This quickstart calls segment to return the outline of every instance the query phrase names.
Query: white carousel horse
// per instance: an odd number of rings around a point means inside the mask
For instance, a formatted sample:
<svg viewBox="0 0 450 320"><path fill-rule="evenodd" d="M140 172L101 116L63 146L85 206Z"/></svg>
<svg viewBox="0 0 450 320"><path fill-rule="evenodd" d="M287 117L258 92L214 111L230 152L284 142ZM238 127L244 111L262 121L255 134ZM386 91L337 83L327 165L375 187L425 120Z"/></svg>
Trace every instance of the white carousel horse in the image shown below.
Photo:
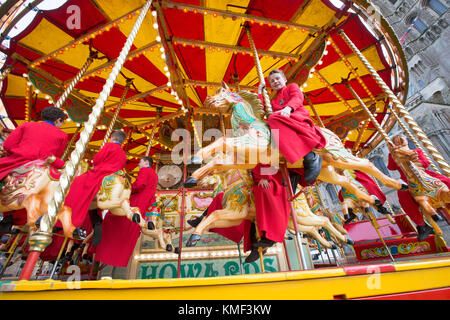
<svg viewBox="0 0 450 320"><path fill-rule="evenodd" d="M195 179L199 179L211 170L217 169L226 170L232 167L243 169L253 169L257 163L270 164L275 167L283 160L282 156L271 149L271 131L266 122L262 120L262 105L257 95L244 91L237 94L231 92L226 84L222 82L222 87L215 96L207 97L205 103L208 107L231 113L231 120L233 132L233 137L224 137L217 139L212 143L198 151L193 158L195 162L202 160L206 160L215 153L233 153L224 155L222 161L216 158L194 172L191 177ZM320 128L327 141L326 146L322 149L313 151L323 157L322 169L317 179L332 184L337 184L347 189L358 198L371 204L375 204L375 198L366 193L362 192L346 177L338 174L334 168L360 170L375 177L385 185L398 190L406 188L406 186L382 173L368 160L353 156L342 144L339 138L328 129ZM303 159L293 164L287 164L287 168L302 168ZM242 127L247 128L247 133L242 135Z"/></svg>
<svg viewBox="0 0 450 320"><path fill-rule="evenodd" d="M299 231L307 234L319 242L323 246L327 248L332 248L333 246L319 234L318 229L320 227L326 229L336 244L342 247L345 244L354 244L344 236L348 233L340 232L331 222L326 216L320 216L313 213L308 204L307 197L303 192L294 199L293 204L295 210L298 230ZM289 218L288 229L294 230L293 220Z"/></svg>

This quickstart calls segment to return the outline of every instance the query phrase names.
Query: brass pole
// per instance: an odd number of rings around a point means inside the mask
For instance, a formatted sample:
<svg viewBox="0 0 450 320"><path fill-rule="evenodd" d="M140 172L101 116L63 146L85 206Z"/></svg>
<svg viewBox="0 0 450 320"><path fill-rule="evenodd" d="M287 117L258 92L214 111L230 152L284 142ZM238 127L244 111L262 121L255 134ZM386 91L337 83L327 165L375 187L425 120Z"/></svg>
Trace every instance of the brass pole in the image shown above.
<svg viewBox="0 0 450 320"><path fill-rule="evenodd" d="M448 176L450 176L450 166L446 162L443 157L434 146L432 143L413 118L411 117L409 113L392 91L383 80L376 71L343 31L340 29L338 33L356 54L363 64L364 64L378 84L388 95L391 101L397 109L400 115L404 118L406 122L412 130L418 137L426 149L444 172Z"/></svg>
<svg viewBox="0 0 450 320"><path fill-rule="evenodd" d="M61 176L52 200L49 204L47 213L43 215L41 220L40 229L30 237L30 255L27 261L30 265L24 267L28 272L21 275L21 279L26 280L30 278L28 274L31 266L36 260L36 254L31 254L35 252L42 252L51 241L51 231L64 200L66 194L74 177L76 169L80 160L83 156L86 148L104 108L107 99L113 87L139 29L153 0L147 0L138 17L106 82L93 108L88 120L85 125L85 129L81 132L80 136Z"/></svg>
<svg viewBox="0 0 450 320"><path fill-rule="evenodd" d="M72 137L70 142L69 143L66 147L64 152L61 158L62 161L65 161L68 154L70 150L70 149L74 143L76 138L78 134L81 131L82 125L81 123L80 126L78 126Z"/></svg>
<svg viewBox="0 0 450 320"><path fill-rule="evenodd" d="M315 116L318 121L319 125L324 128L325 128L325 126L320 117L311 100L307 94L304 95L304 96L308 104L311 108Z"/></svg>
<svg viewBox="0 0 450 320"><path fill-rule="evenodd" d="M112 132L117 119L119 113L123 105L124 101L132 83L132 79L127 79L126 82L126 86L116 110L110 122L106 133L103 140L102 144L100 148L101 148L106 144L109 139Z"/></svg>
<svg viewBox="0 0 450 320"><path fill-rule="evenodd" d="M149 144L146 151L145 156L148 156L152 146L152 144L158 123L159 117L160 119L161 108L157 108L157 113L155 122L156 122L153 127L152 130L151 136L149 140Z"/></svg>
<svg viewBox="0 0 450 320"><path fill-rule="evenodd" d="M374 116L370 111L366 105L362 100L357 94L348 82L345 82L345 84L348 89L363 108L378 131L383 137L387 143L391 145L392 146L394 146L393 142L378 122Z"/></svg>
<svg viewBox="0 0 450 320"><path fill-rule="evenodd" d="M250 31L250 28L247 23L245 27L246 28L246 32L249 42L251 49L252 49L255 62L255 66L257 70L258 76L261 83L265 83L264 75L261 67L257 51ZM264 86L262 93L264 101L264 103L266 106L266 115L268 116L273 113L272 112L271 102L266 88Z"/></svg>
<svg viewBox="0 0 450 320"><path fill-rule="evenodd" d="M85 63L78 73L75 78L73 78L71 82L67 87L63 93L55 104L55 107L60 108L61 108L65 101L72 91L73 89L77 84L80 79L86 71L93 61L95 56L97 55L97 52L93 51L91 51L89 56Z"/></svg>

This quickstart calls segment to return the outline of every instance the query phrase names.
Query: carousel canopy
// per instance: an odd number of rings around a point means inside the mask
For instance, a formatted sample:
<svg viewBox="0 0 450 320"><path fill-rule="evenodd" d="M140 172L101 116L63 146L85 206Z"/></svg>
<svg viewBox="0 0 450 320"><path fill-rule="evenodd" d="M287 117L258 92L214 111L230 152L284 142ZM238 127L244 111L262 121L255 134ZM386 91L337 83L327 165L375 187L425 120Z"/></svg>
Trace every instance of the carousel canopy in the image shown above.
<svg viewBox="0 0 450 320"><path fill-rule="evenodd" d="M150 139L152 144L150 155L168 153L173 144L169 139L173 130L181 127L191 129L200 123L203 133L207 128L220 127L220 116L216 111L203 107L206 95L214 94L224 80L232 89L256 91L259 79L247 31L249 30L257 51L264 76L276 68L284 70L290 82L297 82L305 94L305 105L318 125L323 124L338 134L345 142L346 147L356 150L369 150L382 140L359 103L345 85L346 80L388 132L394 122L388 111L389 100L367 69L337 32L340 28L359 49L400 100L406 99L407 74L406 65L399 43L386 23L366 2L341 2L337 0L204 0L154 1L141 27L105 106L105 110L89 143L87 158L92 157L102 145L106 130L121 100L123 100L114 128L126 130L128 138L125 148L129 157L128 170L135 169L140 156L145 155ZM1 98L5 114L15 127L26 121L39 120L40 110L54 104L87 62L89 57L93 59L62 106L71 119L62 127L70 136L79 133L98 97L145 1L141 0L82 0L48 1L10 1L3 13L1 50L3 55Z"/></svg>

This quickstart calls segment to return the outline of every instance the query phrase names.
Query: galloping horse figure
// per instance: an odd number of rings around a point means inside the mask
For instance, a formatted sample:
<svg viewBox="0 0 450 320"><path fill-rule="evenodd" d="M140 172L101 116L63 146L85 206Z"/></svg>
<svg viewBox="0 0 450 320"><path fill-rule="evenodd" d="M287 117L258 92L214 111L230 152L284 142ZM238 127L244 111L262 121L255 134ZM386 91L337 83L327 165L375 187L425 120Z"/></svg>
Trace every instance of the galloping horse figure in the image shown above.
<svg viewBox="0 0 450 320"><path fill-rule="evenodd" d="M257 95L243 90L237 94L231 92L227 85L222 82L222 87L215 96L207 97L205 103L208 107L218 109L224 112L231 112L231 120L233 132L233 137L223 137L198 151L193 158L194 163L206 159L214 153L233 151L232 155L226 155L222 157L222 161L215 160L198 169L192 174L192 178L199 179L206 174L209 170L222 168L224 170L234 167L242 169L253 169L257 163L269 164L275 167L284 158L271 148L272 138L270 128L262 118L262 105ZM324 182L340 185L348 190L358 198L371 204L375 204L375 198L360 190L346 177L338 174L334 168L360 170L375 177L385 185L398 190L405 188L400 182L385 175L368 160L355 157L343 146L341 141L334 133L327 129L321 128L322 133L325 137L327 142L325 148L313 151L323 157L322 169L317 179ZM291 168L302 168L303 158L295 163L286 165ZM241 131L243 126L245 130L243 135Z"/></svg>
<svg viewBox="0 0 450 320"><path fill-rule="evenodd" d="M224 193L222 203L223 209L214 211L208 214L195 228L186 245L188 247L195 246L202 234L212 228L226 228L240 225L244 219L253 221L256 217L254 200L252 191L253 181L247 170L236 169L232 169L227 171L223 174L223 178L212 179L210 175L206 177L199 183L204 186L207 185L216 184L216 189L221 186Z"/></svg>
<svg viewBox="0 0 450 320"><path fill-rule="evenodd" d="M307 187L303 189L303 193L304 193L307 201L310 208L313 213L319 216L323 216L328 218L335 229L336 228L342 235L348 235L348 233L343 226L343 220L341 216L332 210L328 208L323 208L317 195L312 189L312 187ZM330 235L334 241L333 236L330 233Z"/></svg>
<svg viewBox="0 0 450 320"><path fill-rule="evenodd" d="M327 230L333 240L337 245L342 246L345 244L353 244L352 240L348 240L345 236L348 232L342 232L335 228L331 222L327 217L314 214L308 204L308 200L306 194L302 193L294 199L293 204L295 210L298 230L309 235L315 239L323 246L327 248L332 248L333 246L319 234L318 227L321 227ZM294 230L293 220L290 217L288 224L288 229Z"/></svg>
<svg viewBox="0 0 450 320"><path fill-rule="evenodd" d="M139 224L140 227L144 230L148 229L152 230L154 228L152 222L147 222L141 218L139 207L131 207L130 203L131 187L131 180L129 175L123 170L120 170L103 178L101 186L93 200L88 210L100 209L103 210L108 210L113 214L119 216L126 216L131 221ZM62 221L64 233L75 228L70 221ZM64 205L58 215L71 216L71 208Z"/></svg>
<svg viewBox="0 0 450 320"><path fill-rule="evenodd" d="M253 195L252 190L253 182L247 171L236 169L231 169L222 174L216 173L212 175L204 177L200 182L200 186L209 186L214 185L215 189L222 188L224 192L224 196L222 202L225 209L213 211L197 225L188 241L187 246L194 246L202 234L209 229L214 228L225 228L240 225L244 219L251 220L255 219L256 215ZM305 195L302 194L294 200L294 206L296 214L297 226L300 231L308 234L315 239L325 247L332 248L332 245L319 234L317 228L322 227L329 231L332 238L336 243L341 246L346 243L353 244L345 238L346 231L341 232L336 229L327 217L315 215L311 211ZM295 229L292 218L290 218L288 224L288 229Z"/></svg>
<svg viewBox="0 0 450 320"><path fill-rule="evenodd" d="M56 158L52 156L44 160L35 160L11 171L3 180L4 185L0 191L0 211L3 212L18 210L25 208L27 212L27 225L31 227L35 227L40 217L47 212L49 202L52 198L58 182L61 172L52 165ZM141 219L138 207L131 207L129 201L131 190L130 178L121 170L111 175L107 176L103 179L101 187L89 209L91 210L97 208L109 210L116 215L126 216L134 222L137 222L144 230L151 227ZM83 240L86 236L86 231L82 228L73 226L71 219L71 212L70 208L63 206L57 217L63 226L64 236L78 240Z"/></svg>
<svg viewBox="0 0 450 320"><path fill-rule="evenodd" d="M424 214L431 217L436 214L436 209L441 208L449 209L450 197L450 191L446 184L440 180L426 173L418 158L418 154L409 148L406 137L399 135L393 138L393 140L395 147L390 147L391 155L395 162L402 170L406 177L409 188L409 192Z"/></svg>
<svg viewBox="0 0 450 320"><path fill-rule="evenodd" d="M142 234L149 236L154 239L158 240L158 244L160 248L170 252L173 251L172 238L172 233L170 229L164 228L164 222L165 216L163 212L152 212L151 215L152 219L151 219L154 224L155 228L153 230L147 229L142 229ZM158 207L161 209L164 205L158 202ZM171 200L166 200L169 201Z"/></svg>
<svg viewBox="0 0 450 320"><path fill-rule="evenodd" d="M11 171L3 180L3 185L0 191L0 211L5 212L19 210L25 208L27 212L27 226L34 227L36 222L47 210L48 204L51 200L61 174L59 170L51 165L57 159L52 155L45 160L36 160L25 164ZM58 217L62 224L66 226L63 233L68 237L76 239L83 239L87 236L85 230L81 228L75 228L71 223L71 216L66 212L59 212Z"/></svg>

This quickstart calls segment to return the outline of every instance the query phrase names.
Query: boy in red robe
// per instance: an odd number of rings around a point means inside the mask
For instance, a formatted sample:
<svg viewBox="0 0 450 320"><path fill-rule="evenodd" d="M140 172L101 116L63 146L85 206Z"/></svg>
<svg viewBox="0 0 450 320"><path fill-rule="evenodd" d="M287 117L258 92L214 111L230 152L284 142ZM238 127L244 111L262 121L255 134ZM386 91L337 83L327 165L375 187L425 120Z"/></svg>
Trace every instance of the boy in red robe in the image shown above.
<svg viewBox="0 0 450 320"><path fill-rule="evenodd" d="M253 182L253 191L255 202L257 226L261 237L261 241L255 244L256 247L269 247L276 243L283 241L290 215L290 207L287 198L287 193L283 181L281 171L273 168L268 165L259 164L252 170ZM268 171L272 169L272 172Z"/></svg>
<svg viewBox="0 0 450 320"><path fill-rule="evenodd" d="M0 181L12 170L32 161L40 159L44 160L50 156L61 157L67 144L68 138L67 134L60 129L67 117L64 111L58 108L50 106L44 109L41 113L42 122L26 122L17 127L13 132L11 132L3 144L3 148L7 153L6 157L0 158ZM56 164L59 168L65 165L59 160Z"/></svg>
<svg viewBox="0 0 450 320"><path fill-rule="evenodd" d="M134 249L141 232L139 225L131 221L126 216L118 216L108 213L105 218L102 224L102 240L96 249L96 260L115 267L126 267ZM140 169L137 177L135 181L132 185L132 193L130 199L130 203L132 207L138 207L141 213L142 219L145 219L145 213L151 205L156 200L155 195L158 182L158 176L152 168L153 162L152 157L142 157L138 165Z"/></svg>
<svg viewBox="0 0 450 320"><path fill-rule="evenodd" d="M75 227L81 227L85 220L89 217L88 212L90 204L99 190L102 182L103 178L124 168L127 160L126 155L121 146L127 135L122 131L114 131L111 136L110 142L105 144L99 152L95 156L93 160L93 168L74 179L64 203L64 206L70 208L72 212L72 222ZM93 245L101 240L101 224L97 222L94 226L94 235L92 241Z"/></svg>
<svg viewBox="0 0 450 320"><path fill-rule="evenodd" d="M3 148L6 155L0 159L0 181L11 171L29 162L40 159L44 160L50 156L54 156L58 158L52 165L60 169L64 165L63 161L59 159L62 155L67 144L68 138L67 134L60 129L67 118L66 112L56 107L50 106L42 110L41 115L43 122L25 122L11 132L3 143ZM26 210L19 210L4 213L4 219L0 225L0 234L9 233L13 224L21 224L17 221L19 216L21 221L26 220Z"/></svg>
<svg viewBox="0 0 450 320"><path fill-rule="evenodd" d="M433 233L433 229L424 222L422 213L419 208L419 206L415 201L408 190L403 191L399 190L397 192L399 202L405 212L417 226L418 236L418 240L422 241L428 237L429 235ZM427 169L430 165L430 163L422 150L418 149L413 150L417 155L419 161L427 174L442 181L444 183L450 188L450 179L443 175L439 174ZM407 182L406 176L399 166L395 162L391 155L389 154L388 164L387 168L390 170L396 170L400 173L400 177L403 181ZM392 139L395 146L400 147L408 146L407 138L403 135L397 135ZM433 216L433 219L437 220L437 216Z"/></svg>
<svg viewBox="0 0 450 320"><path fill-rule="evenodd" d="M320 130L312 121L308 110L303 105L304 96L297 84L293 83L286 85L287 80L282 70L276 69L270 72L268 78L269 85L277 92L276 96L271 103L273 112L268 119L268 124L272 130L279 130L279 136L278 147L280 152L289 163L294 163L303 158L304 176L303 174L304 181L307 185L311 184L315 181L321 170L322 158L313 152L313 149L319 149L325 147L326 141ZM261 94L265 84L261 82L258 91Z"/></svg>

